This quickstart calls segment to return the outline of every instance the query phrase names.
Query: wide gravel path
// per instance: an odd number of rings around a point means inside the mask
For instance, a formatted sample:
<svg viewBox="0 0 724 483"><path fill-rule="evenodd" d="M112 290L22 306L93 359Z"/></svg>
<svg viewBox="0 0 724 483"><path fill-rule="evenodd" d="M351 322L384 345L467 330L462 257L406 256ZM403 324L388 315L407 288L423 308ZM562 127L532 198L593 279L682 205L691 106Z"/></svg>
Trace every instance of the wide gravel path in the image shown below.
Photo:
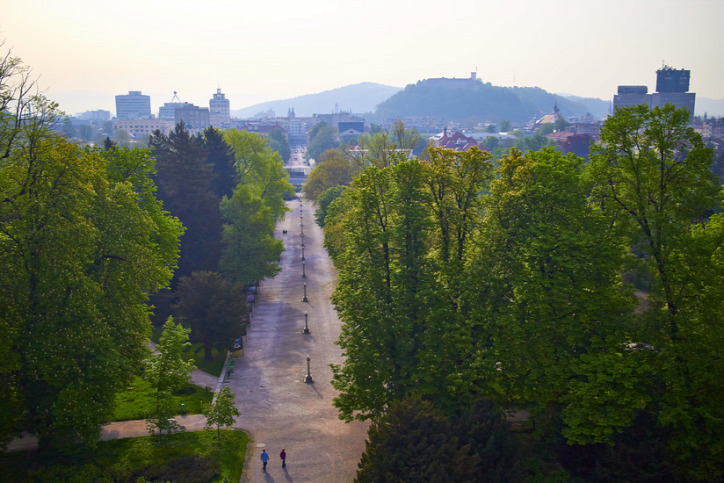
<svg viewBox="0 0 724 483"><path fill-rule="evenodd" d="M259 289L242 357L236 360L235 369L227 384L235 395L240 414L235 426L250 433L253 439L249 449L242 481L255 482L293 481L302 482L349 482L353 480L364 445L368 424L359 422L345 423L339 419L331 400L337 393L330 383L332 375L329 363L339 364L343 361L340 348L334 344L340 332L340 322L329 299L337 276L323 245L323 232L314 221L313 204L294 200L286 203L291 210L277 228L277 236L284 240L285 250L281 257L282 271L273 279L265 281ZM263 448L271 457L266 472L262 471L260 455ZM282 469L279 454L283 447L287 454L287 469ZM308 357L312 383L306 382ZM304 334L306 312L309 334ZM303 302L305 282L308 302Z"/></svg>

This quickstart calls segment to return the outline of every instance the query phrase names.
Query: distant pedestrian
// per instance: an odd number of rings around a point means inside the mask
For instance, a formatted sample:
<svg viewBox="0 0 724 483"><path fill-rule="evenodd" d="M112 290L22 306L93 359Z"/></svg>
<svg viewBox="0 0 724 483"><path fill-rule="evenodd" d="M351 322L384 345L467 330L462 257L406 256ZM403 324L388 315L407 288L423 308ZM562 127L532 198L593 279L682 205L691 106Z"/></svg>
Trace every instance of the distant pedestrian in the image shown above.
<svg viewBox="0 0 724 483"><path fill-rule="evenodd" d="M282 449L280 453L280 457L282 461L282 468L285 468L286 466L286 461L285 463L286 458L286 454L285 449Z"/></svg>
<svg viewBox="0 0 724 483"><path fill-rule="evenodd" d="M263 470L266 471L266 468L269 457L268 452L267 454L265 450L263 450L260 456L261 460L263 463Z"/></svg>

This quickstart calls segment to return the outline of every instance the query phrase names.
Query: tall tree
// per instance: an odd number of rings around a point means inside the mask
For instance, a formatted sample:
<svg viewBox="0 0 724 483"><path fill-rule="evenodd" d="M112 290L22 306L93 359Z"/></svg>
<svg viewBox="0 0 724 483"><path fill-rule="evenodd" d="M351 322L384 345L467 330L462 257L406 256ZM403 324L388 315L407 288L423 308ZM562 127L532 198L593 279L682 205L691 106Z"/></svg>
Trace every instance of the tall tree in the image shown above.
<svg viewBox="0 0 724 483"><path fill-rule="evenodd" d="M220 217L218 199L212 191L213 173L213 166L207 162L208 155L201 138L192 136L181 122L168 136L157 130L150 139L151 154L156 160L157 173L155 177L158 187L158 194L165 207L185 225L186 231L181 239L181 254L175 280L182 276L188 276L194 271L208 270L215 271L218 267L222 225Z"/></svg>
<svg viewBox="0 0 724 483"><path fill-rule="evenodd" d="M223 133L215 128L211 127L203 131L203 142L208 155L206 162L212 166L214 178L211 184L211 191L220 199L224 197L231 197L239 179L235 164L235 159L233 151L223 138Z"/></svg>
<svg viewBox="0 0 724 483"><path fill-rule="evenodd" d="M125 386L142 359L149 330L148 295L165 286L171 277L178 251L179 223L168 216L154 196L154 186L148 177L153 171L153 161L145 151L112 150L105 152L81 149L53 135L50 130L56 107L39 95L29 96L24 69L14 74L10 64L20 69L20 62L6 59L0 70L1 99L0 128L3 152L0 168L0 262L4 268L0 276L0 327L2 352L0 398L3 402L1 442L24 430L38 435L41 450L65 453L77 443L94 444L100 433L100 426L112 411L116 391ZM23 87L15 90L17 79Z"/></svg>
<svg viewBox="0 0 724 483"><path fill-rule="evenodd" d="M231 198L222 201L221 208L224 221L223 244L221 271L227 279L244 284L249 284L267 277L275 276L279 269L277 262L283 248L281 241L274 239L274 228L276 223L287 210L283 197L294 192L294 188L289 182L287 173L278 154L270 149L265 139L258 135L244 131L230 130L224 133L226 140L234 151L240 182Z"/></svg>
<svg viewBox="0 0 724 483"><path fill-rule="evenodd" d="M721 279L710 267L720 267L721 225L718 216L708 220L712 208L716 207L720 184L710 170L714 154L688 124L688 112L669 105L650 110L645 106L622 108L606 121L601 132L602 145L592 148L588 173L594 184L593 197L614 224L627 232L631 244L639 247L655 276L652 290L648 297L650 309L643 314L635 340L653 348L652 377L666 391L653 391L651 407L658 413L660 423L672 430L670 445L674 456L691 478L724 474L724 429L721 405L713 402L724 396L724 385L712 379L721 375L721 364L706 355L722 338L721 297L717 300L706 297L712 287L720 287ZM712 278L701 278L705 274Z"/></svg>

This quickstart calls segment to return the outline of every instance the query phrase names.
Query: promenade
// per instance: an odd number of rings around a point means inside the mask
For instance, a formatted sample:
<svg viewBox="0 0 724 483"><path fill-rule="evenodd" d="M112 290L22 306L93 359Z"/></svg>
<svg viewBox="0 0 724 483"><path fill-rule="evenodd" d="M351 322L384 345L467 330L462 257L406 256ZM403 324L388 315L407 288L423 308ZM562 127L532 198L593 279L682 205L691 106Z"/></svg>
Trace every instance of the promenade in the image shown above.
<svg viewBox="0 0 724 483"><path fill-rule="evenodd" d="M235 396L240 413L235 426L248 432L253 439L249 447L242 482L352 482L363 450L368 424L359 422L345 423L339 420L331 399L337 394L330 383L332 375L329 363L339 364L343 361L340 348L334 344L340 332L340 322L330 300L336 276L333 265L323 247L323 231L314 221L312 203L294 200L286 203L292 210L277 227L277 237L284 241L285 251L281 257L282 271L273 279L265 281L259 289L247 338L244 342L244 355L236 360L235 369L227 384ZM262 471L260 455L263 448L271 455L266 473ZM282 469L279 454L283 447L287 454L287 469ZM307 375L307 356L313 383L304 382ZM304 237L304 269L302 265L302 222ZM304 334L305 312L310 333ZM305 282L308 301L303 303Z"/></svg>

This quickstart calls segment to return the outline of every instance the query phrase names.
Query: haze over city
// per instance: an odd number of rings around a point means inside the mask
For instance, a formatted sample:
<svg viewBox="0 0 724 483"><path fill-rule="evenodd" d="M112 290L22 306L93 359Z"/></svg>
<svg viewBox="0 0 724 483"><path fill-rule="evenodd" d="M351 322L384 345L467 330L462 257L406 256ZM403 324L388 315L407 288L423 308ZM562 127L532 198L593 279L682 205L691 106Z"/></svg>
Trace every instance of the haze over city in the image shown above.
<svg viewBox="0 0 724 483"><path fill-rule="evenodd" d="M206 105L212 93L220 87L236 110L266 100L284 99L368 81L399 87L430 77L468 77L472 71L485 82L503 86L538 86L550 92L611 99L620 84L655 85L655 72L662 64L691 70L691 90L699 97L724 98L724 56L717 42L719 21L724 15L724 3L719 0L594 0L585 2L566 0L504 2L453 0L444 4L427 0L340 2L326 0L262 2L212 1L151 2L136 0L100 4L92 1L4 0L0 9L0 39L39 76L39 86L69 114L98 108L115 112L114 96L138 89L151 96L152 110L171 100L175 90L183 101Z"/></svg>

